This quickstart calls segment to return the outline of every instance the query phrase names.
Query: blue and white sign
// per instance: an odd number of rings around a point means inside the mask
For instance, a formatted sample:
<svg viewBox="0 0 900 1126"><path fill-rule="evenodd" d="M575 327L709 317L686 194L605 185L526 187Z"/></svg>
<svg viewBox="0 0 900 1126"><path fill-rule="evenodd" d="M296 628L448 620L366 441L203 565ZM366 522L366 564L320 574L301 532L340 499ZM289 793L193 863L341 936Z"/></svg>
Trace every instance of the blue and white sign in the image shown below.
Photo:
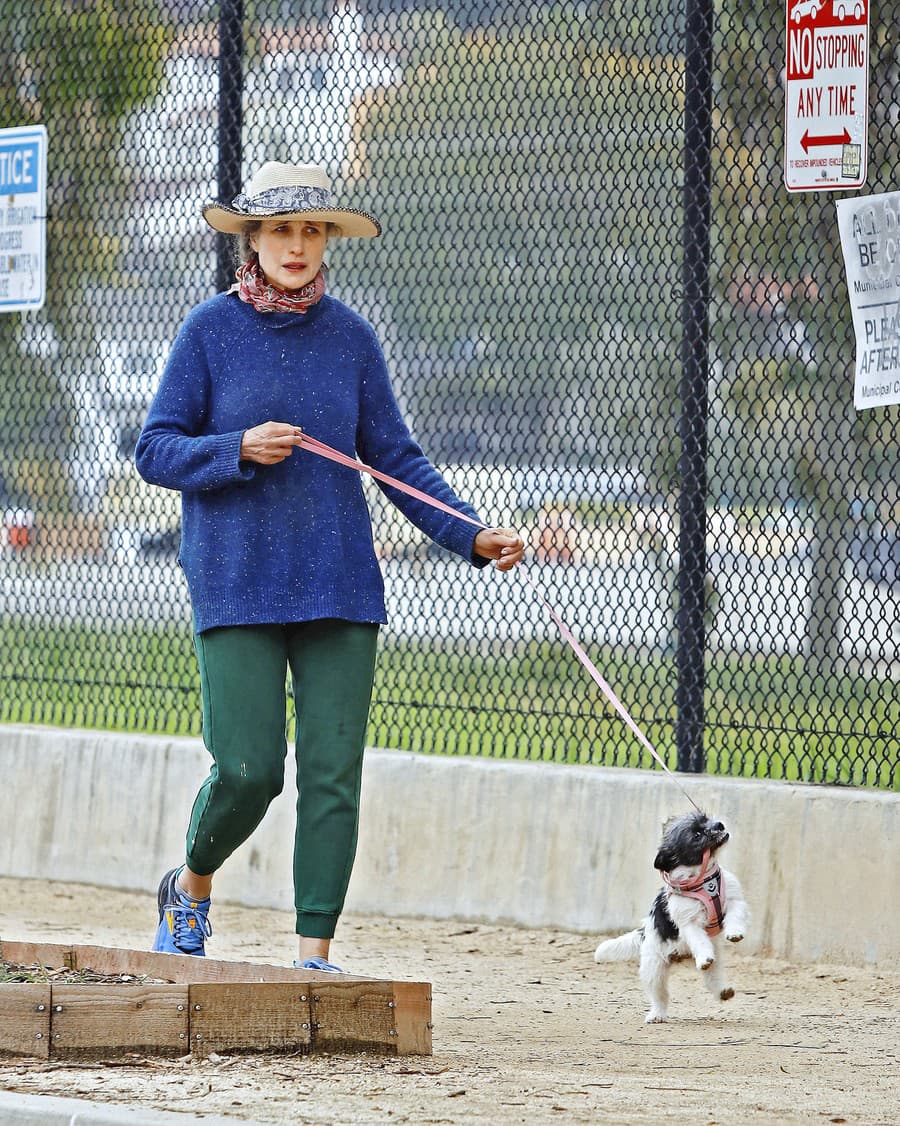
<svg viewBox="0 0 900 1126"><path fill-rule="evenodd" d="M0 313L37 309L45 303L45 264L47 136L44 125L0 129Z"/></svg>

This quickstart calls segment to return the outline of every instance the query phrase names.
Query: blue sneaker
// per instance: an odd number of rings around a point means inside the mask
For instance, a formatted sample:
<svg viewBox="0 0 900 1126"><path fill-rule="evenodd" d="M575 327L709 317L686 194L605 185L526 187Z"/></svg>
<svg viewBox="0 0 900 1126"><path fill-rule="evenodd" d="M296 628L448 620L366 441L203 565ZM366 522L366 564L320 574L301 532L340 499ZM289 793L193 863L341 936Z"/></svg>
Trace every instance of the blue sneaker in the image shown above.
<svg viewBox="0 0 900 1126"><path fill-rule="evenodd" d="M303 961L302 963L296 960L292 963L294 968L310 969L328 973L341 974L347 972L336 965L329 962L324 958L320 956L316 956Z"/></svg>
<svg viewBox="0 0 900 1126"><path fill-rule="evenodd" d="M193 900L177 887L176 878L181 868L170 870L162 879L158 891L159 923L152 950L159 952L205 956L205 939L213 934L208 918L210 899Z"/></svg>

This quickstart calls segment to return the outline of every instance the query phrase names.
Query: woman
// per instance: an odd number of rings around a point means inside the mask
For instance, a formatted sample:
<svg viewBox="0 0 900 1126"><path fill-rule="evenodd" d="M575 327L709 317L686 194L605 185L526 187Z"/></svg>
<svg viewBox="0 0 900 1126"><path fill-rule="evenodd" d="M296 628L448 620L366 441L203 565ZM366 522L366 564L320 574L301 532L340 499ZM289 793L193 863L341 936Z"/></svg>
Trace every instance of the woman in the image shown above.
<svg viewBox="0 0 900 1126"><path fill-rule="evenodd" d="M232 289L192 309L179 332L137 446L136 465L146 481L182 492L181 561L190 589L203 702L203 736L214 763L193 804L184 863L161 880L155 950L204 955L213 873L252 832L283 785L285 757L285 678L290 668L297 719L297 811L294 869L298 962L304 968L343 972L328 960L356 849L360 776L379 625L385 621L383 585L359 473L303 450L303 431L473 517L474 511L456 497L410 436L393 394L379 342L368 322L326 293L323 258L329 238L380 235L378 222L365 212L333 205L328 178L319 166L266 163L232 204L210 203L202 212L210 227L239 236L242 262ZM433 540L479 567L492 560L504 571L522 559L523 541L512 530L479 528L386 486L390 500Z"/></svg>

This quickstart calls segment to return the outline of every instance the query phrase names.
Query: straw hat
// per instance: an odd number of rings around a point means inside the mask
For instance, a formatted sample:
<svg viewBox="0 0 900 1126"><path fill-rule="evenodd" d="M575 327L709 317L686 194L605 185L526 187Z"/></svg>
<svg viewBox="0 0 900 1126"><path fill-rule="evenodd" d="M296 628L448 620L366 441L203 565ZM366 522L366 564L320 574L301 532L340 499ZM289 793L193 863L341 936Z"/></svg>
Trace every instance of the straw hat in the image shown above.
<svg viewBox="0 0 900 1126"><path fill-rule="evenodd" d="M204 218L215 230L238 235L247 220L304 217L312 221L335 223L342 237L372 237L381 234L381 226L373 216L360 210L335 205L328 177L324 169L316 165L293 165L277 162L267 162L259 169L239 195L235 197L230 205L217 202L207 203L202 210Z"/></svg>

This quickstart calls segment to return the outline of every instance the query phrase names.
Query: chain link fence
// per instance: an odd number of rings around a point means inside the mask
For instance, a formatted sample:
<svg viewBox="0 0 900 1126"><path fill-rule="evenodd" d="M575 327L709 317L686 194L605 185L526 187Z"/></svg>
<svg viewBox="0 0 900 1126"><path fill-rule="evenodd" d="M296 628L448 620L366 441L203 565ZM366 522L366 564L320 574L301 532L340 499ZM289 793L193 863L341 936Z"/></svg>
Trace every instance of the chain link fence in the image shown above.
<svg viewBox="0 0 900 1126"><path fill-rule="evenodd" d="M197 734L200 714L185 583L178 566L179 497L142 484L130 456L181 318L228 281L230 254L200 219L200 203L232 193L265 158L325 163L346 202L372 210L385 225L382 239L329 249L330 289L376 325L407 420L431 457L487 520L519 526L529 540L529 571L673 767L729 774L898 787L900 524L898 409L852 410L854 345L832 192L789 195L782 184L784 9L725 0L716 10L666 1L569 3L368 0L189 3L178 0L52 0L32 6L1 0L0 127L44 123L48 133L47 302L39 312L0 315L0 600L0 720ZM652 763L602 699L518 575L471 571L426 542L370 489L391 623L384 632L369 737L373 744L442 753L634 766ZM868 193L890 190L900 159L900 52L893 23L877 9L872 15Z"/></svg>

